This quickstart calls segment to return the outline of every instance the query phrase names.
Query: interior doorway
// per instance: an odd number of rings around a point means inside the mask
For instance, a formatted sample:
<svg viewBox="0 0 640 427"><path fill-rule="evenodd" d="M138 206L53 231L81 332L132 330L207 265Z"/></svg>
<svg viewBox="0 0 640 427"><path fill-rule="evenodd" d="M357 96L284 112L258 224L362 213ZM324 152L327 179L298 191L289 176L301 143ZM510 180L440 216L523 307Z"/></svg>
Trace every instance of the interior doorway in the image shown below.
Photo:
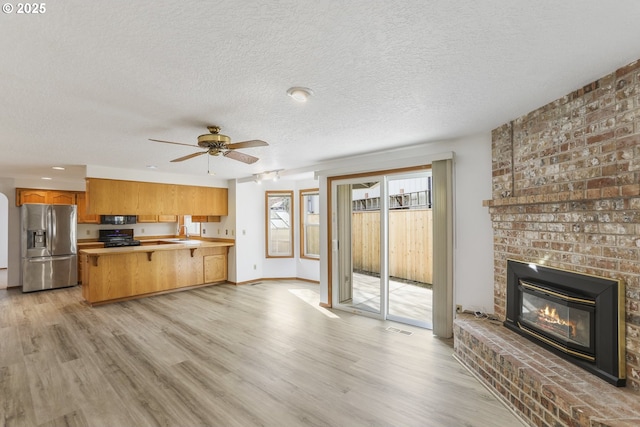
<svg viewBox="0 0 640 427"><path fill-rule="evenodd" d="M431 170L422 169L417 171L376 174L332 180L332 216L335 220L332 227L334 264L332 283L337 284L337 292L333 292L332 305L337 308L372 317L393 320L427 328L432 328L433 299L432 294L432 223Z"/></svg>

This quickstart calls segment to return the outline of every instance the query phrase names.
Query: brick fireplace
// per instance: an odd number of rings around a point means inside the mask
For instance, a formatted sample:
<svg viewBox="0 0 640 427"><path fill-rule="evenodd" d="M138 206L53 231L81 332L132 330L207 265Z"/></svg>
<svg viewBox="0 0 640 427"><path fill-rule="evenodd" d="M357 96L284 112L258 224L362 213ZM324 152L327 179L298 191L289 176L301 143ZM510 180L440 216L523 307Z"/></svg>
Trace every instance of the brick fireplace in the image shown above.
<svg viewBox="0 0 640 427"><path fill-rule="evenodd" d="M626 363L626 387L620 392L633 394L639 401L640 385L640 59L588 85L493 130L492 136L493 188L492 200L485 201L491 216L494 232L494 314L500 321L504 321L507 313L507 259L620 281L625 286L624 305L624 356ZM468 366L474 364L469 355L462 355L462 349L485 345L476 341L487 334L485 329L472 337L467 327L474 322L462 320L456 324L456 351L461 359L468 359ZM519 412L537 412L537 420L552 413L554 422L559 418L558 408L522 403L535 398L520 391L514 407L530 408ZM633 417L640 423L640 407L636 404L624 416ZM488 383L499 381L484 379ZM593 390L601 387L590 385Z"/></svg>

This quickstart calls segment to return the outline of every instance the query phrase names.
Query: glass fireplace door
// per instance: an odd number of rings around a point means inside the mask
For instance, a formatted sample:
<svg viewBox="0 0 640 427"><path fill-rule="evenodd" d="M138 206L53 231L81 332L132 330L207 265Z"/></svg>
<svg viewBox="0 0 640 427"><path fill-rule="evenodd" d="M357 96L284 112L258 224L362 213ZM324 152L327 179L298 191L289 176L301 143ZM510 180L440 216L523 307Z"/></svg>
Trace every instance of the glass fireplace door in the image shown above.
<svg viewBox="0 0 640 427"><path fill-rule="evenodd" d="M567 349L573 353L586 359L591 359L594 353L595 301L573 297L556 292L550 291L539 285L521 281L521 307L520 317L521 327L533 334L540 334L548 344Z"/></svg>

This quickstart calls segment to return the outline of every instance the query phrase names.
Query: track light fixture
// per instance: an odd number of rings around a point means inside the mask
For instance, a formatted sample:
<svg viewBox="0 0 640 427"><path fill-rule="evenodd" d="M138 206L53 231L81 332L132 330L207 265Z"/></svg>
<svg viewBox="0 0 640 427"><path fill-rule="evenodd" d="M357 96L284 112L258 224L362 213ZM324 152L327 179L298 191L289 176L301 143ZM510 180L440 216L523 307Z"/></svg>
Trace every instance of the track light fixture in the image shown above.
<svg viewBox="0 0 640 427"><path fill-rule="evenodd" d="M254 182L257 184L261 184L262 181L268 179L272 179L274 182L279 180L280 178L279 172L284 170L282 169L277 169L279 170L267 171L261 173L253 174Z"/></svg>

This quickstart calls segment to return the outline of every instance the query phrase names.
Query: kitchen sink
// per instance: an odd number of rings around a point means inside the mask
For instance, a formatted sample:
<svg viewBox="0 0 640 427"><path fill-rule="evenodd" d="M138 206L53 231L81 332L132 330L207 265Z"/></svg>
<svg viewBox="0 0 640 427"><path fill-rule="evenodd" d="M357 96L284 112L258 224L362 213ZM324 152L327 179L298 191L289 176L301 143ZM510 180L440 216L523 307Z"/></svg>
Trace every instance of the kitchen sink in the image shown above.
<svg viewBox="0 0 640 427"><path fill-rule="evenodd" d="M175 239L168 239L160 241L158 241L158 244L197 244L201 241L197 240L191 239L182 239L177 238Z"/></svg>

